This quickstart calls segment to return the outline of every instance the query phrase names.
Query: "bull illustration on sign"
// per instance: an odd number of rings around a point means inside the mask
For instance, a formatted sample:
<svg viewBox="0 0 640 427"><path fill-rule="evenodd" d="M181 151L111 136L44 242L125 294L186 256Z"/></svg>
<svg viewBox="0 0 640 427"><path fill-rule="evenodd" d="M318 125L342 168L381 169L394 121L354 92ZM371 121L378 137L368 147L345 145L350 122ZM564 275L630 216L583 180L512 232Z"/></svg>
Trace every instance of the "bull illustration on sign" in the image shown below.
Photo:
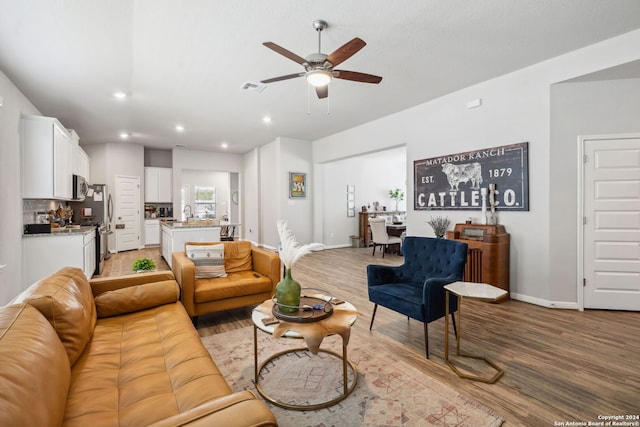
<svg viewBox="0 0 640 427"><path fill-rule="evenodd" d="M478 190L483 181L482 176L482 172L480 163L474 162L475 163L460 164L456 165L449 163L442 165L442 172L446 175L451 191L459 191L459 184L471 181L471 189Z"/></svg>

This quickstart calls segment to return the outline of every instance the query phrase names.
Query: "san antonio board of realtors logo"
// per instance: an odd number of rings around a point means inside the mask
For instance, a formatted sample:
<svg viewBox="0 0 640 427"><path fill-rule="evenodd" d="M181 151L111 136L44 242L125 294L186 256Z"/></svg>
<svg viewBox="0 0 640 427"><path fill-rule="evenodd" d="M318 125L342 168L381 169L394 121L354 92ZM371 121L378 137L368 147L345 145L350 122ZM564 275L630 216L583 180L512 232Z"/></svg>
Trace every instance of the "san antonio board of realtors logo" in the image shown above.
<svg viewBox="0 0 640 427"><path fill-rule="evenodd" d="M497 210L528 211L528 142L484 149L414 161L414 210L479 210L482 205L481 188L488 188L489 184L496 184L497 192Z"/></svg>

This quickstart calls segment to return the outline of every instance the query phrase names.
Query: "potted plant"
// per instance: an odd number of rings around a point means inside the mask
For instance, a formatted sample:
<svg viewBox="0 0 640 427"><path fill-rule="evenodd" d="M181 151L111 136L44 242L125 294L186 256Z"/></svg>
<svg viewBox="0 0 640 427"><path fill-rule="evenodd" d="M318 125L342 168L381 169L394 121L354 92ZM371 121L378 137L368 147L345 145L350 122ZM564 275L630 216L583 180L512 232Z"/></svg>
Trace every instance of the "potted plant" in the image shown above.
<svg viewBox="0 0 640 427"><path fill-rule="evenodd" d="M294 314L298 313L300 303L301 289L300 283L293 279L291 275L291 269L296 262L305 255L316 249L321 249L324 245L317 243L311 243L300 246L295 237L292 231L288 228L287 221L283 220L278 220L277 227L280 239L280 245L279 256L285 267L285 274L283 279L276 285L276 300L281 313L290 314Z"/></svg>
<svg viewBox="0 0 640 427"><path fill-rule="evenodd" d="M438 217L431 217L430 221L426 221L433 229L434 233L437 238L443 238L450 224L450 220L446 217L436 216Z"/></svg>
<svg viewBox="0 0 640 427"><path fill-rule="evenodd" d="M139 258L133 263L132 267L133 271L138 272L145 272L154 270L156 267L156 265L152 259L148 258Z"/></svg>
<svg viewBox="0 0 640 427"><path fill-rule="evenodd" d="M399 188L395 188L397 189L388 190L389 198L393 200L395 200L395 211L398 211L398 202L404 200L405 192Z"/></svg>

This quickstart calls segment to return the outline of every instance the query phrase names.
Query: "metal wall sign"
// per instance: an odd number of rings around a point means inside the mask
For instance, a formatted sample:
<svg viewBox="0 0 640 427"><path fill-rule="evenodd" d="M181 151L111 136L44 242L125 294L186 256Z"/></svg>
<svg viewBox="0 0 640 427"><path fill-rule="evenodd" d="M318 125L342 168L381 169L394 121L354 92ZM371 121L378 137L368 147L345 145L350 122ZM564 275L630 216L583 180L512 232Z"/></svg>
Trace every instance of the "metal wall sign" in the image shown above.
<svg viewBox="0 0 640 427"><path fill-rule="evenodd" d="M496 209L503 211L528 211L528 142L483 149L414 161L414 210L480 210L482 205L482 192L492 184L497 185Z"/></svg>

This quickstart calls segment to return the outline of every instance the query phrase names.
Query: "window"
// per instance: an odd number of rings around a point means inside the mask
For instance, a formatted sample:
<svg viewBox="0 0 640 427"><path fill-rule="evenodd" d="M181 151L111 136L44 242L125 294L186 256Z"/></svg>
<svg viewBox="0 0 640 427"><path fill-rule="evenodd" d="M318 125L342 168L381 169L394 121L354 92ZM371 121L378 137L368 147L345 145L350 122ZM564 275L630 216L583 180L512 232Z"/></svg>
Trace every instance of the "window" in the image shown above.
<svg viewBox="0 0 640 427"><path fill-rule="evenodd" d="M216 218L216 194L215 187L194 186L194 215L201 218Z"/></svg>

